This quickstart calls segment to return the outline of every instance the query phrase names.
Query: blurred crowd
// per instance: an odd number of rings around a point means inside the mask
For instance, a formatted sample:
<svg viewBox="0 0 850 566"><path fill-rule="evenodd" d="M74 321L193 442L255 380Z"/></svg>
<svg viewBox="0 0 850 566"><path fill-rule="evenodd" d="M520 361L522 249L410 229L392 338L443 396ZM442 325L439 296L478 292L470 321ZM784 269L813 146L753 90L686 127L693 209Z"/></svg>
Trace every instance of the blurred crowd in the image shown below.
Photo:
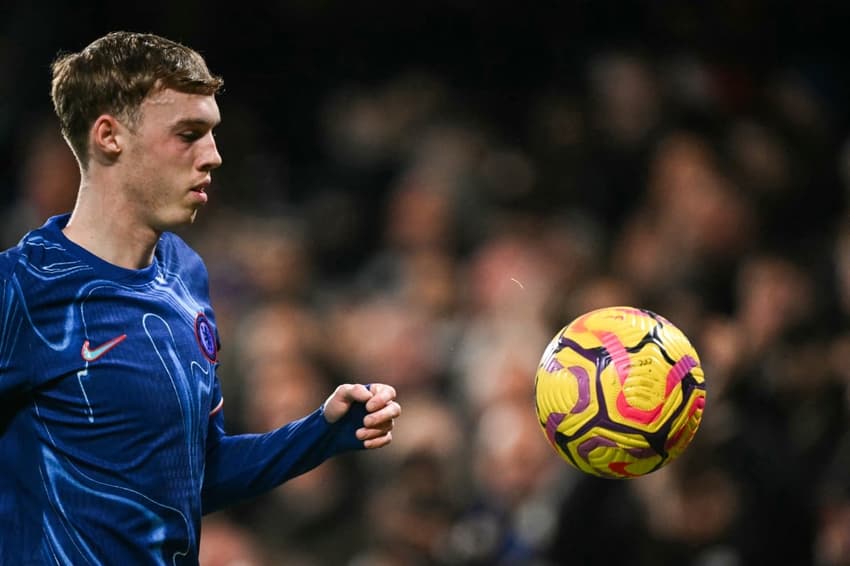
<svg viewBox="0 0 850 566"><path fill-rule="evenodd" d="M182 234L206 260L223 345L219 375L226 393L225 418L231 432L264 432L317 408L337 383L377 381L395 385L403 408L390 449L343 455L257 499L204 519L201 563L206 566L471 566L642 565L735 566L762 564L850 566L850 157L846 114L816 70L788 65L756 79L696 56L661 56L627 48L594 50L573 80L535 91L516 102L507 128L471 93L436 73L411 69L371 83L340 82L325 89L314 120L316 142L308 168L295 162L297 138L271 143L252 104L226 92L219 99L224 120L217 139L225 161L197 224ZM690 449L672 465L635 481L592 479L573 470L548 446L533 409L533 378L543 349L558 329L588 309L614 305L635 305L656 311L686 331L702 358L709 393L702 425ZM50 115L31 121L11 189L1 201L3 248L13 245L25 230L72 206L78 173Z"/></svg>

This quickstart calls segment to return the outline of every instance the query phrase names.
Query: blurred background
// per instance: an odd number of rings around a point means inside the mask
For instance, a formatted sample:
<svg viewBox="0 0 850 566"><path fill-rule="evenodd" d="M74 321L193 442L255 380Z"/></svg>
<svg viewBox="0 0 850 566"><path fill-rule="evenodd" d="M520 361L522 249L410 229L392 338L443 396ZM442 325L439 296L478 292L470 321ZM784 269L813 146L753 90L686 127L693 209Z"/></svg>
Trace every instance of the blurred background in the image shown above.
<svg viewBox="0 0 850 566"><path fill-rule="evenodd" d="M405 409L388 450L344 455L262 497L205 518L201 557L204 566L651 565L736 566L759 564L836 566L850 564L850 118L850 69L844 59L847 27L826 2L717 1L520 2L254 1L51 2L4 0L0 6L0 231L4 249L50 215L71 209L79 175L59 134L49 101L49 64L59 51L77 51L102 34L115 29L157 32L199 50L225 82L217 140L225 164L215 176L209 205L185 237L207 261L223 346L221 372L230 432L264 431L309 413L342 381L382 381L395 385ZM615 304L650 307L689 334L702 358L708 385L707 411L695 442L677 463L639 480L616 482L581 476L555 455L535 421L532 381L542 350L557 330L585 310Z"/></svg>

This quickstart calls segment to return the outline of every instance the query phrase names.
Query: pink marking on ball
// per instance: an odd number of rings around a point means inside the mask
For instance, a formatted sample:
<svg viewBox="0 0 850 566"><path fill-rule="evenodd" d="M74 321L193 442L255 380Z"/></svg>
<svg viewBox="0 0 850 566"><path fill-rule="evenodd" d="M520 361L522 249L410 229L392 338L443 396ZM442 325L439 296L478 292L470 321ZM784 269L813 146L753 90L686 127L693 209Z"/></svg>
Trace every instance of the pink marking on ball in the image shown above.
<svg viewBox="0 0 850 566"><path fill-rule="evenodd" d="M671 391L675 388L690 371L692 369L698 366L697 361L692 357L686 354L675 363L668 373L666 380L666 385L665 394L669 395Z"/></svg>
<svg viewBox="0 0 850 566"><path fill-rule="evenodd" d="M612 462L608 464L608 468L617 475L621 476L632 477L632 478L639 477L639 475L628 472L625 467L630 464L627 462Z"/></svg>
<svg viewBox="0 0 850 566"><path fill-rule="evenodd" d="M619 337L613 333L609 332L600 332L596 334L608 352L616 371L620 383L624 384L629 375L630 359L629 354Z"/></svg>
<svg viewBox="0 0 850 566"><path fill-rule="evenodd" d="M695 399L688 412L686 420L689 422L696 412L704 409L705 403L705 396L700 396ZM683 426L665 442L665 449L669 450L679 444L680 440L687 429L687 427ZM692 431L691 435L688 438L688 443L692 439L696 431Z"/></svg>

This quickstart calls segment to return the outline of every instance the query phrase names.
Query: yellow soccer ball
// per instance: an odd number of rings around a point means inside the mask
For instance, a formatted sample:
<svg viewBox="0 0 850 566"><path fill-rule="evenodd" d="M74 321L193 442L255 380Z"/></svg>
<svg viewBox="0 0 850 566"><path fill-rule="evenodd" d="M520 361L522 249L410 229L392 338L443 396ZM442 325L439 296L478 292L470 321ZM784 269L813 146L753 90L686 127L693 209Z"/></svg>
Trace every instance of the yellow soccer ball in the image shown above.
<svg viewBox="0 0 850 566"><path fill-rule="evenodd" d="M582 472L608 478L633 478L655 471L675 459L687 448L697 431L704 411L706 395L705 379L697 352L683 332L663 317L645 309L619 306L595 310L578 317L559 332L544 351L535 376L535 398L538 420L549 442L560 456Z"/></svg>

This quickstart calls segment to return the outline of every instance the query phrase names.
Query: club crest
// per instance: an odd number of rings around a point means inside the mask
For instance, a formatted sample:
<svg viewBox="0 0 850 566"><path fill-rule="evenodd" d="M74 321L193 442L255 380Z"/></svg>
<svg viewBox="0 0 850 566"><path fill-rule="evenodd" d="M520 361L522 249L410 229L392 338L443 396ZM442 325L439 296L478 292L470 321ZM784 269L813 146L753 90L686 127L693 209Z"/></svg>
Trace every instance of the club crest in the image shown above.
<svg viewBox="0 0 850 566"><path fill-rule="evenodd" d="M212 362L216 362L218 349L215 334L211 324L207 318L203 313L198 313L195 322L195 332L197 341L202 352L207 359Z"/></svg>

